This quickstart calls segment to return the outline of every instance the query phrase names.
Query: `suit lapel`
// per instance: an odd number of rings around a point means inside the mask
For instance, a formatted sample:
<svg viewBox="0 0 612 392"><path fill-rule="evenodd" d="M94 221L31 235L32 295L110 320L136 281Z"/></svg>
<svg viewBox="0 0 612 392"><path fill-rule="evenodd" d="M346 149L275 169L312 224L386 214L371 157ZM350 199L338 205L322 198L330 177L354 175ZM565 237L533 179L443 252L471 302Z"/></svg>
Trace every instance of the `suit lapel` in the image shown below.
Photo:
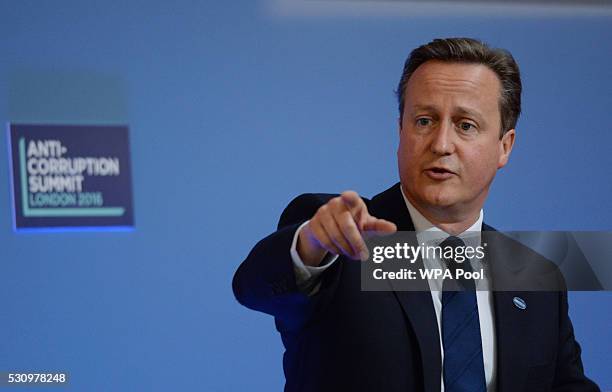
<svg viewBox="0 0 612 392"><path fill-rule="evenodd" d="M523 389L529 361L528 354L531 350L528 346L527 331L529 329L528 318L524 311L516 307L513 302L513 297L518 297L530 302L526 292L493 291L496 335L497 361L497 392L511 392Z"/></svg>
<svg viewBox="0 0 612 392"><path fill-rule="evenodd" d="M515 253L504 239L503 235L484 223L485 241L492 242L487 251L487 261L490 265L493 279L493 288L497 287L495 281L502 281L493 292L494 317L497 355L497 392L511 392L523 389L529 361L529 329L534 327L530 325L527 311L517 307L514 302L514 298L519 298L530 304L531 293L522 291L508 291L507 288L512 286L510 282L518 275L521 269L521 260L512 260L510 256ZM494 232L492 236L486 237L487 232Z"/></svg>
<svg viewBox="0 0 612 392"><path fill-rule="evenodd" d="M441 357L440 340L437 321L428 282L424 280L417 280L422 291L401 291L390 281L391 286L401 306L413 329L419 344L422 363L425 391L438 392L441 388ZM400 231L409 231L414 232L415 229L406 206L398 183L386 191L374 197L370 203L369 210L372 215L395 223ZM414 247L418 244L415 236L412 240ZM422 264L422 260L418 260L417 263Z"/></svg>

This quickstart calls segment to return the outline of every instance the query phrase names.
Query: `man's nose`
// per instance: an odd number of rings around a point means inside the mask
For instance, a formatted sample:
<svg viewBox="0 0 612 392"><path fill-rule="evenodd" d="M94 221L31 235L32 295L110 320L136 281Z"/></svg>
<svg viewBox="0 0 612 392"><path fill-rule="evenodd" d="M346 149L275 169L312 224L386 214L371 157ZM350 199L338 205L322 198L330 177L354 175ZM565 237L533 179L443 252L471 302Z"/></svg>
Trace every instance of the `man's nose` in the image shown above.
<svg viewBox="0 0 612 392"><path fill-rule="evenodd" d="M449 155L453 153L455 148L454 141L454 124L450 121L442 121L436 129L432 133L432 138L430 148L433 153L437 155Z"/></svg>

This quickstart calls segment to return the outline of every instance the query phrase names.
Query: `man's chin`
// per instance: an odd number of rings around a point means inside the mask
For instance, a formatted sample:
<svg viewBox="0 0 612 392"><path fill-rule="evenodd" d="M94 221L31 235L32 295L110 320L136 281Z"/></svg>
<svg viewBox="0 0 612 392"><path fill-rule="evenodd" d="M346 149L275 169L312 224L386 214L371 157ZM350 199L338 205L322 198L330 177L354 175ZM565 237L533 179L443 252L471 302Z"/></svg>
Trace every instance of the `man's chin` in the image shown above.
<svg viewBox="0 0 612 392"><path fill-rule="evenodd" d="M419 189L421 192L412 193L412 198L409 192L407 194L408 198L418 208L419 207L427 209L446 209L454 207L460 202L460 198L455 186L447 186L451 184L415 184L414 189Z"/></svg>
<svg viewBox="0 0 612 392"><path fill-rule="evenodd" d="M422 199L428 208L443 209L452 208L458 204L459 200L455 192L449 192L448 190L443 192L438 192L431 194L426 194Z"/></svg>

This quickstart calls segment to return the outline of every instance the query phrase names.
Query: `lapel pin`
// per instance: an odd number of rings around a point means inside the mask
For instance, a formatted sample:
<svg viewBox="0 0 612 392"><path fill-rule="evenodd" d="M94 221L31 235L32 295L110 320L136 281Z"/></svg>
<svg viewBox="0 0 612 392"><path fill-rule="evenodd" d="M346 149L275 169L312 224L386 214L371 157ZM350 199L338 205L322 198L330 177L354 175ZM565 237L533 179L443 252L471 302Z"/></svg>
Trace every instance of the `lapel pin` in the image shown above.
<svg viewBox="0 0 612 392"><path fill-rule="evenodd" d="M514 305L518 308L522 310L525 310L527 306L526 302L521 298L519 297L514 297L513 300Z"/></svg>

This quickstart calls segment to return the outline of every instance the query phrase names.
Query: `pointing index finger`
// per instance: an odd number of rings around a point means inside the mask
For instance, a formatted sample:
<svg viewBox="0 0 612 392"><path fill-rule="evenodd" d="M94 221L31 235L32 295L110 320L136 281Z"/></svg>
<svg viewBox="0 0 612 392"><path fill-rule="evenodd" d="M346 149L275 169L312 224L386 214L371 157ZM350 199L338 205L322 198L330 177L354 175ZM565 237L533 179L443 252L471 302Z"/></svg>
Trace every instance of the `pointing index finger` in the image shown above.
<svg viewBox="0 0 612 392"><path fill-rule="evenodd" d="M344 204L354 217L358 214L364 211L367 211L365 204L359 195L354 191L346 191L341 194L341 198Z"/></svg>

